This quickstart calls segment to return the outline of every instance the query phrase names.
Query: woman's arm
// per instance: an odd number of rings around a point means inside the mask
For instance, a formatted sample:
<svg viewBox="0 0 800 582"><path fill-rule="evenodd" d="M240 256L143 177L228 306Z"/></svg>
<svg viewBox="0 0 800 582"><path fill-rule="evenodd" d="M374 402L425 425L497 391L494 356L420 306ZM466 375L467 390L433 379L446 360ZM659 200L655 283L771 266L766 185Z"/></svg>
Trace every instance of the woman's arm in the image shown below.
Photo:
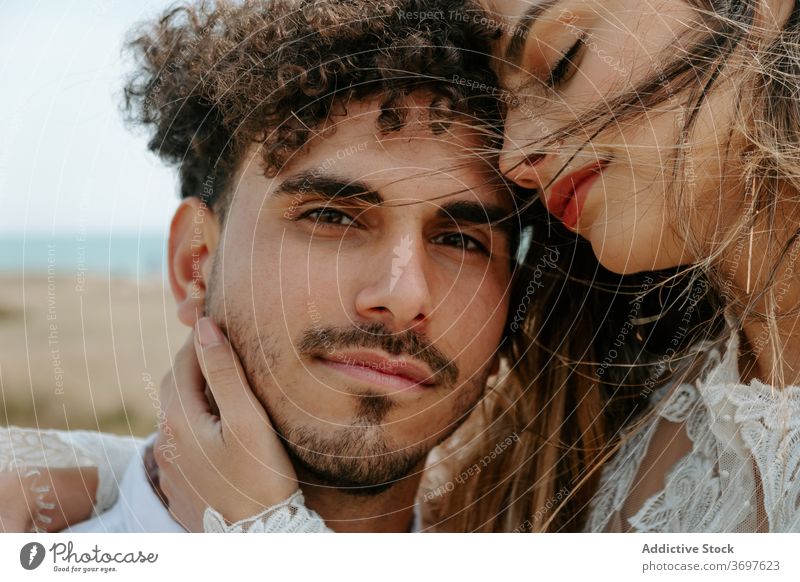
<svg viewBox="0 0 800 582"><path fill-rule="evenodd" d="M137 450L140 439L86 431L41 430L11 426L0 428L0 529L7 531L57 531L91 517L92 512L101 513L113 504L117 496L117 485L127 465Z"/></svg>
<svg viewBox="0 0 800 582"><path fill-rule="evenodd" d="M97 469L92 467L80 467L64 469L28 469L21 471L7 471L0 474L0 531L5 533L14 532L31 532L35 531L54 532L60 531L69 525L88 519L91 515L97 486Z"/></svg>

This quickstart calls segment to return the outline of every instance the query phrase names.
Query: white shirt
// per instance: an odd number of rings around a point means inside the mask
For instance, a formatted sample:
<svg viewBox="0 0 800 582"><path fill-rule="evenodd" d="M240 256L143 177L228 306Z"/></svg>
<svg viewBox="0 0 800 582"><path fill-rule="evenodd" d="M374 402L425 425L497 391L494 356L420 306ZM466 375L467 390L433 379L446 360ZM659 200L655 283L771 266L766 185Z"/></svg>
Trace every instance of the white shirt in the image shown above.
<svg viewBox="0 0 800 582"><path fill-rule="evenodd" d="M130 462L119 485L117 500L108 510L86 521L77 524L65 531L72 533L95 532L124 533L185 533L185 529L174 519L156 494L148 479L143 461L144 450L155 439L154 434L140 447L139 452Z"/></svg>

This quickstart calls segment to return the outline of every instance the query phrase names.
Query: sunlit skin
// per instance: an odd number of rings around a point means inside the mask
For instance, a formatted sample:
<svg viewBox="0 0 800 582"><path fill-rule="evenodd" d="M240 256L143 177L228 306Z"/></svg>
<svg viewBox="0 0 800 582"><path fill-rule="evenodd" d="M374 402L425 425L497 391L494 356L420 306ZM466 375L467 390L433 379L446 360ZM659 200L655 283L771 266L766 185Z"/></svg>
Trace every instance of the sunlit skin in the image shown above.
<svg viewBox="0 0 800 582"><path fill-rule="evenodd" d="M729 141L733 118L735 75L727 72L702 107L692 132L682 144L679 129L684 126L686 95L667 93L663 104L624 124L613 124L597 136L578 131L545 149L529 145L572 122L578 115L609 102L613 96L635 88L638 83L663 69L698 33L696 12L684 0L558 0L552 1L486 0L486 6L503 24L505 35L496 48L497 69L505 86L519 97L521 106L511 109L507 118L505 143L500 165L508 177L526 188L537 188L551 212L591 244L600 263L612 271L626 274L693 264L714 252L714 236L743 210L745 195L738 176L725 177L724 167L739 144ZM733 287L743 293L766 283L767 239L756 232L752 253L756 261L734 261L729 255L719 257L718 266L732 275ZM745 377L770 378L772 371L788 365L786 378L800 378L800 366L791 366L792 361L800 362L800 346L791 347L794 319L785 323L786 350L781 354L771 353L769 346L761 351L758 362L748 362ZM759 24L777 31L789 16L793 3L776 0L762 3ZM670 162L679 145L684 148L687 173L679 208L675 209L671 194L676 188ZM602 171L586 186L571 189L570 175L599 163ZM787 229L778 235L785 241L795 227L781 222L781 216L792 216L797 208L787 207L778 212L777 228ZM800 301L794 285L784 296L782 309L787 311ZM761 323L745 322L745 332L751 340L764 332ZM567 190L573 208L567 210L559 202L559 189ZM687 231L696 244L688 244Z"/></svg>
<svg viewBox="0 0 800 582"><path fill-rule="evenodd" d="M36 470L27 467L19 473L14 469L0 472L0 533L29 532L35 529L52 532L60 531L68 525L82 521L90 516L96 493L98 482L98 470L92 466L82 468L43 468Z"/></svg>
<svg viewBox="0 0 800 582"><path fill-rule="evenodd" d="M186 201L176 215L171 236L171 280L182 322L193 326L198 314L207 312L224 327L242 361L253 390L295 456L312 465L320 460L314 454L352 456L358 469L379 481L391 461L412 463L408 477L387 492L366 503L339 503L329 481L300 465L297 473L309 504L337 528L337 521L373 518L391 509L408 518L425 454L456 428L483 393L487 378L497 366L496 354L506 321L511 274L508 233L489 221L508 213L513 207L490 164L473 155L479 143L471 129L453 129L450 134L434 135L412 110L408 128L383 136L376 130L377 101L348 106L347 115L332 116L324 129L273 178L265 178L255 147L242 167L223 229L214 215L196 199ZM349 329L379 325L392 337L415 333L459 373L446 382L440 374L430 375L433 360L371 349L339 345L307 355L299 347L302 333L331 327ZM312 435L325 448L308 457L308 441L296 442L300 433ZM373 357L378 371L350 365L353 359ZM364 412L363 396L382 399L384 406ZM429 385L380 373L392 367Z"/></svg>
<svg viewBox="0 0 800 582"><path fill-rule="evenodd" d="M247 367L253 390L279 427L304 426L329 436L354 422L356 392L367 388L329 365L296 354L297 336L314 324L344 326L381 322L394 332L417 329L459 366L458 389L392 392L393 405L382 420L385 433L368 426L362 434L386 439L392 450L427 449L456 424L459 409L479 397L479 387L466 381L489 373L506 310L507 260L464 253L434 235L441 232L432 219L441 194L463 188L469 191L446 198L505 204L495 189L485 187L488 171L481 166L453 171L452 157L463 158L462 144L418 130L381 137L375 135L374 104L352 107L347 118L332 119L338 132L316 139L273 180L261 176L255 151L247 159L224 230L207 208L203 213L201 254L190 245L200 210L198 200L186 201L176 217L171 258L173 282L182 321L191 326L206 307L228 330ZM602 174L591 184L570 228L590 242L600 262L613 272L632 273L694 263L714 249L701 246L741 206L743 193L723 180L724 149L731 123L731 85L723 82L705 103L684 149L690 178L679 214L672 211L670 163L685 114L682 95L667 98L658 111L650 111L625 126L612 125L599 135L575 135L543 151L529 145L619 92L629 90L675 55L696 30L696 15L683 0L617 0L595 1L485 0L507 33L496 47L497 67L503 85L521 98L521 105L509 111L500 169L523 187L539 189L544 201L559 211L558 221L570 214L553 201L557 181L602 161ZM320 487L304 485L309 503L338 529L358 529L369 518L373 529L401 529L408 520L417 478L412 476L393 488L398 504L378 495L370 506L347 502ZM338 180L363 182L386 202L382 207L326 205L313 197L274 196L289 176L301 176L335 158L330 170ZM778 355L765 348L756 361L741 365L743 381L756 377L769 381L777 360L797 384L800 355L792 319L780 325L785 350ZM735 266L732 284L741 290L764 283L759 261L752 273L746 260ZM412 258L393 285L392 260L407 235ZM794 3L772 0L762 3L779 27ZM745 334L751 341L763 332L761 324L745 322ZM785 310L799 303L795 285L783 296ZM344 148L363 145L363 151L339 160L336 155ZM580 37L583 41L564 67L556 67ZM755 236L753 256L764 256L763 239ZM701 248L688 247L683 232L692 231ZM534 6L545 6L534 22L524 16ZM493 250L505 244L502 234L491 233ZM296 218L316 206L317 212L297 221L286 218L287 211ZM205 303L209 283L214 287L214 305ZM562 78L545 90L555 69ZM400 208L392 204L411 200L423 203ZM300 480L322 483L301 471ZM419 168L446 173L429 176ZM524 40L512 47L514 33ZM212 277L214 256L220 266Z"/></svg>

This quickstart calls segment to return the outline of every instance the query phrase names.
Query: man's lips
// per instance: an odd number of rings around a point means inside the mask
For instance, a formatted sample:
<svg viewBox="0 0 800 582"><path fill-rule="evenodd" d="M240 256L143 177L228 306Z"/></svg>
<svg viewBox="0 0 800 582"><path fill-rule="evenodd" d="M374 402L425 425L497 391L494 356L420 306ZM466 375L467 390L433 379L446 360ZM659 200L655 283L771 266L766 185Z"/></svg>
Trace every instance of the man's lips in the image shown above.
<svg viewBox="0 0 800 582"><path fill-rule="evenodd" d="M563 222L568 228L575 230L582 210L591 187L602 173L608 162L602 160L586 166L560 179L551 187L549 196L547 200L547 207L548 211Z"/></svg>
<svg viewBox="0 0 800 582"><path fill-rule="evenodd" d="M374 385L385 387L392 391L419 391L433 387L436 383L434 374L426 365L404 358L392 358L380 352L366 351L337 351L332 354L326 354L317 358L323 365L358 380Z"/></svg>

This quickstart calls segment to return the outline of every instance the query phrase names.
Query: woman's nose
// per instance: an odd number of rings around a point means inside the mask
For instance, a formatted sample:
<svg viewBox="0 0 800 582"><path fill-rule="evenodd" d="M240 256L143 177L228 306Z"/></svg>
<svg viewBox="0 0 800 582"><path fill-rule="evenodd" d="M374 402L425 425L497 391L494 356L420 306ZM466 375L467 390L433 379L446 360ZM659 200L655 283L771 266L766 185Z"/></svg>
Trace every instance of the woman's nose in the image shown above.
<svg viewBox="0 0 800 582"><path fill-rule="evenodd" d="M544 162L551 155L547 154L532 152L527 153L520 151L511 151L505 150L501 156L499 166L502 173L510 180L527 189L532 189L541 188L546 181L542 173Z"/></svg>

